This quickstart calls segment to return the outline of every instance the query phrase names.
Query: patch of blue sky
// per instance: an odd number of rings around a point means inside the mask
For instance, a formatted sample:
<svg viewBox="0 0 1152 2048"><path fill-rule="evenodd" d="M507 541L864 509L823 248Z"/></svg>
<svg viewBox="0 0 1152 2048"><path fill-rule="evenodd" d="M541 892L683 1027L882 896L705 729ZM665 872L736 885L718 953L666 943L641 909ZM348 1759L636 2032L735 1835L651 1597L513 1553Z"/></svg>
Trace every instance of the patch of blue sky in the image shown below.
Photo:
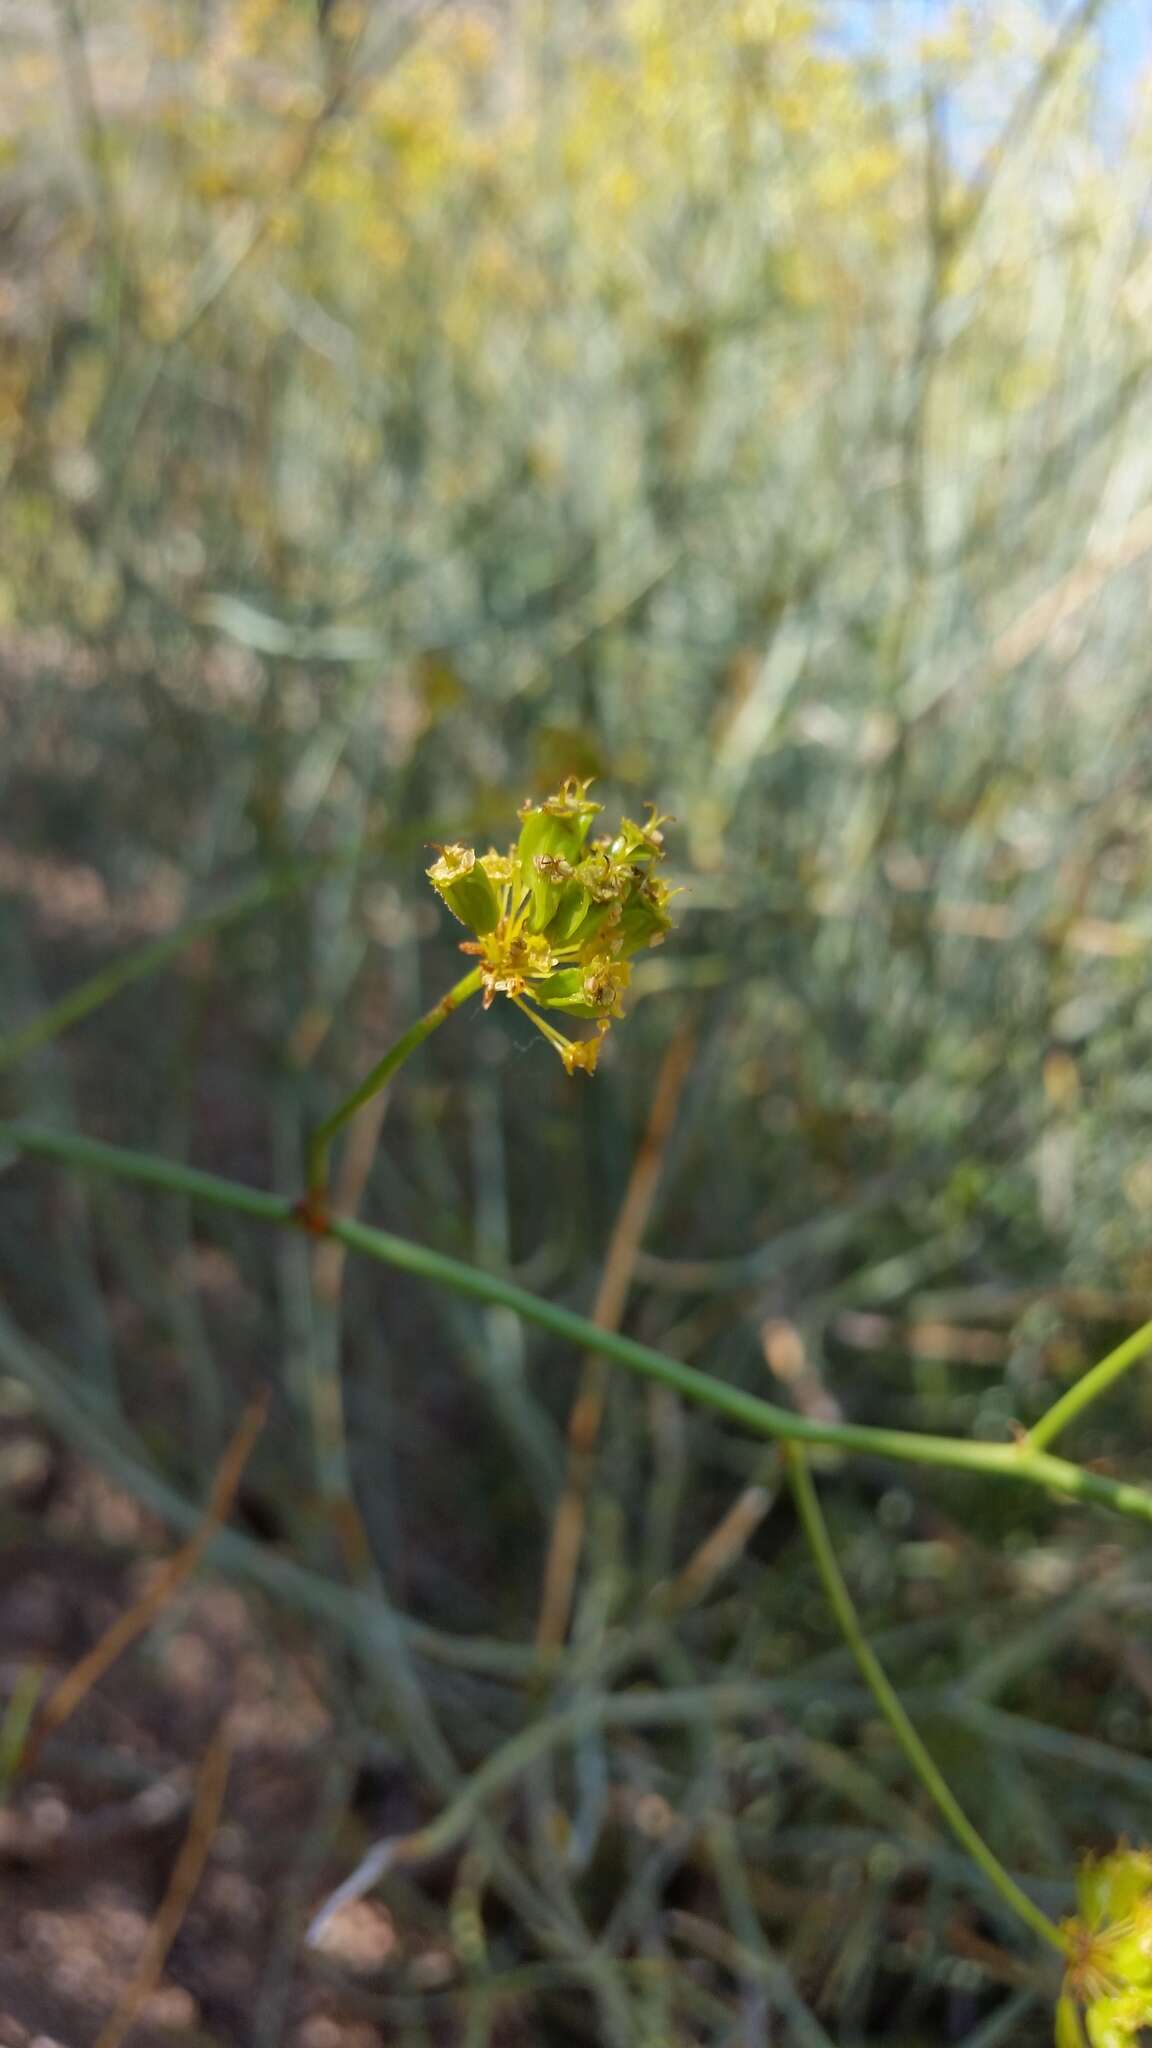
<svg viewBox="0 0 1152 2048"><path fill-rule="evenodd" d="M1105 0L1092 30L1097 59L1098 124L1102 141L1122 147L1137 88L1152 63L1152 0ZM956 0L824 0L825 33L832 45L859 55L876 54L895 72L903 55L912 56L920 37L933 29L950 11ZM1052 22L1054 33L1080 10L1081 0L1064 0L1062 5L1037 1ZM962 137L953 140L963 151Z"/></svg>

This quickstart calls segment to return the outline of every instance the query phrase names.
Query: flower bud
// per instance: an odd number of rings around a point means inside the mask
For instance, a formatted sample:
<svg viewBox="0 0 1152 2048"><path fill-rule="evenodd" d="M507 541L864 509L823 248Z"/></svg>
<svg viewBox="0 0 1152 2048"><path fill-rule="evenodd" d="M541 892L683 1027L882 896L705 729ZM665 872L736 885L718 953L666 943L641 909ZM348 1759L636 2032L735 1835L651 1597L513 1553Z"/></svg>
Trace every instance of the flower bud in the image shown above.
<svg viewBox="0 0 1152 2048"><path fill-rule="evenodd" d="M579 967L561 969L532 985L532 999L545 1008L561 1010L571 1015L590 1017L597 1013L585 994L583 972Z"/></svg>
<svg viewBox="0 0 1152 2048"><path fill-rule="evenodd" d="M601 808L586 796L587 785L570 778L557 794L536 806L527 803L520 811L521 829L516 853L522 882L531 890L533 901L532 923L541 930L555 914L565 885L574 866L581 858L591 821Z"/></svg>
<svg viewBox="0 0 1152 2048"><path fill-rule="evenodd" d="M664 836L659 827L672 821L666 816L656 814L653 806L648 805L651 814L646 824L642 826L627 818L622 819L618 833L612 844L611 851L615 858L632 862L649 863L664 857Z"/></svg>
<svg viewBox="0 0 1152 2048"><path fill-rule="evenodd" d="M600 954L579 967L561 969L533 986L533 998L544 1007L558 1009L575 1016L604 1017L617 1014L621 992L630 979L630 970L625 962Z"/></svg>
<svg viewBox="0 0 1152 2048"><path fill-rule="evenodd" d="M510 885L515 878L516 870L514 849L503 855L492 847L481 859L480 864L498 890Z"/></svg>
<svg viewBox="0 0 1152 2048"><path fill-rule="evenodd" d="M657 878L645 877L627 898L612 935L624 954L630 954L660 943L673 923L667 909L669 894L668 886Z"/></svg>
<svg viewBox="0 0 1152 2048"><path fill-rule="evenodd" d="M586 945L592 939L611 930L620 916L619 900L596 901L578 878L574 877L563 888L556 908L547 926L547 935L554 946Z"/></svg>
<svg viewBox="0 0 1152 2048"><path fill-rule="evenodd" d="M458 843L440 849L440 858L426 870L428 877L453 915L480 937L492 932L499 922L501 913L499 897L491 875L472 849Z"/></svg>

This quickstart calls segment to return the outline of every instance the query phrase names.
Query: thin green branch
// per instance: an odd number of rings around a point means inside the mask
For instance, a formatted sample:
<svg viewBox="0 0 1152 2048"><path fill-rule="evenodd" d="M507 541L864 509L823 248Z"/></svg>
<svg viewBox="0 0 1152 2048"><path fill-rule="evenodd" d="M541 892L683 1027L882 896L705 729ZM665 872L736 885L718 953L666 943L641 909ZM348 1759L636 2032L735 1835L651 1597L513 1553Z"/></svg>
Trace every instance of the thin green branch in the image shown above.
<svg viewBox="0 0 1152 2048"><path fill-rule="evenodd" d="M256 883L185 921L170 932L108 964L20 1028L0 1039L0 1074L88 1016L133 983L151 975L197 939L215 933L314 879L319 866L331 866L332 861L302 863L301 867L261 877Z"/></svg>
<svg viewBox="0 0 1152 2048"><path fill-rule="evenodd" d="M359 1085L317 1129L310 1140L308 1159L308 1183L312 1193L322 1193L327 1185L328 1156L333 1138L358 1110L380 1091L412 1052L457 1009L481 989L483 976L478 967L464 977L402 1035Z"/></svg>
<svg viewBox="0 0 1152 2048"><path fill-rule="evenodd" d="M1044 1449L1089 1406L1103 1394L1132 1366L1152 1351L1152 1320L1141 1326L1083 1376L1055 1402L1028 1432L1027 1442L1033 1449Z"/></svg>
<svg viewBox="0 0 1152 2048"><path fill-rule="evenodd" d="M520 1781L536 1760L580 1741L589 1732L612 1728L633 1729L662 1728L685 1724L709 1725L762 1712L776 1687L747 1684L691 1685L660 1690L591 1694L573 1706L548 1712L514 1733L466 1778L438 1816L411 1833L380 1838L353 1872L316 1912L308 1934L312 1942L338 1907L368 1891L386 1871L402 1864L417 1864L443 1855L463 1841L479 1813Z"/></svg>
<svg viewBox="0 0 1152 2048"><path fill-rule="evenodd" d="M815 1420L791 1412L618 1333L602 1330L584 1317L459 1260L349 1218L334 1217L326 1224L329 1234L357 1252L478 1301L506 1308L575 1348L602 1356L761 1437L837 1447L848 1452L980 1474L985 1477L1030 1484L1152 1524L1152 1491L1090 1471L1035 1448L1030 1443L990 1444L859 1424ZM0 1120L0 1142L22 1152L183 1194L191 1199L281 1226L301 1223L301 1206L285 1196L275 1195L159 1158L56 1130Z"/></svg>
<svg viewBox="0 0 1152 2048"><path fill-rule="evenodd" d="M291 1199L210 1174L174 1161L89 1139L71 1132L0 1120L0 1141L20 1151L142 1184L164 1188L217 1208L223 1208L273 1223L292 1222L295 1207Z"/></svg>
<svg viewBox="0 0 1152 2048"><path fill-rule="evenodd" d="M906 1759L952 1831L1008 1907L1041 1939L1064 1954L1065 1944L1058 1928L1016 1883L962 1809L915 1728L867 1638L838 1565L804 1453L796 1444L785 1445L787 1471L803 1529L827 1598L864 1679Z"/></svg>

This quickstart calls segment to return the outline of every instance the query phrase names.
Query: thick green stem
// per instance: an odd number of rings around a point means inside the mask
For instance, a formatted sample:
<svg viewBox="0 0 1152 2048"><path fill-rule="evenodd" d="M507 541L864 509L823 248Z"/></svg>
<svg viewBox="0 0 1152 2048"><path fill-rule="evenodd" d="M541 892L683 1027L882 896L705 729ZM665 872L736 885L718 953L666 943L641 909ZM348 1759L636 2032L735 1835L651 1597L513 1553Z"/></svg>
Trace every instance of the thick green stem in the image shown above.
<svg viewBox="0 0 1152 2048"><path fill-rule="evenodd" d="M911 1721L868 1640L836 1559L805 1455L795 1443L785 1445L786 1464L801 1523L828 1601L867 1685L913 1771L970 1857L978 1865L1008 1907L1041 1939L1064 1954L1065 1944L1058 1927L1020 1888L963 1811Z"/></svg>
<svg viewBox="0 0 1152 2048"><path fill-rule="evenodd" d="M1033 1449L1043 1449L1090 1405L1109 1389L1124 1373L1152 1350L1152 1320L1141 1326L1102 1360L1081 1377L1068 1391L1049 1408L1028 1433L1027 1441Z"/></svg>
<svg viewBox="0 0 1152 2048"><path fill-rule="evenodd" d="M463 978L399 1038L361 1083L317 1129L310 1140L308 1158L308 1183L311 1194L322 1195L327 1187L328 1156L333 1138L358 1110L380 1091L413 1051L457 1009L480 990L483 970L476 968Z"/></svg>
<svg viewBox="0 0 1152 2048"><path fill-rule="evenodd" d="M605 1357L764 1438L833 1446L866 1455L957 1470L1033 1485L1152 1524L1152 1490L1094 1473L1023 1443L990 1444L859 1424L818 1421L791 1412L618 1333L604 1330L572 1311L542 1299L505 1280L433 1250L352 1219L333 1217L326 1222L328 1233L360 1253L486 1304L504 1307L583 1352ZM16 1150L183 1194L188 1198L281 1226L301 1223L297 1202L159 1158L55 1130L0 1120L0 1149L7 1143Z"/></svg>

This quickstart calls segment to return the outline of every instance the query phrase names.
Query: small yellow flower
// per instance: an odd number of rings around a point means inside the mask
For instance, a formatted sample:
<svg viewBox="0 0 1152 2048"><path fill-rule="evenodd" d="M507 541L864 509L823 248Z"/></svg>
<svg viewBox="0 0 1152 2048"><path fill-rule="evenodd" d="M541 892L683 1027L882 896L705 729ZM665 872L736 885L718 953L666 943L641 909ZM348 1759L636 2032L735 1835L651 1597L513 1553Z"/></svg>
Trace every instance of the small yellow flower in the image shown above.
<svg viewBox="0 0 1152 2048"><path fill-rule="evenodd" d="M602 807L588 797L589 782L570 777L554 795L520 808L520 837L505 855L493 849L481 856L462 844L438 848L439 857L426 873L448 908L475 935L461 946L481 962L486 1008L501 994L514 1001L553 1045L568 1072L594 1071L603 1036L621 1012L621 997L630 980L630 957L661 942L671 925L668 886L653 870L664 855L663 818L653 813L643 826L625 818L616 833L589 840L590 830ZM553 1009L596 1022L597 1036L575 1040L565 1037L540 1013Z"/></svg>

